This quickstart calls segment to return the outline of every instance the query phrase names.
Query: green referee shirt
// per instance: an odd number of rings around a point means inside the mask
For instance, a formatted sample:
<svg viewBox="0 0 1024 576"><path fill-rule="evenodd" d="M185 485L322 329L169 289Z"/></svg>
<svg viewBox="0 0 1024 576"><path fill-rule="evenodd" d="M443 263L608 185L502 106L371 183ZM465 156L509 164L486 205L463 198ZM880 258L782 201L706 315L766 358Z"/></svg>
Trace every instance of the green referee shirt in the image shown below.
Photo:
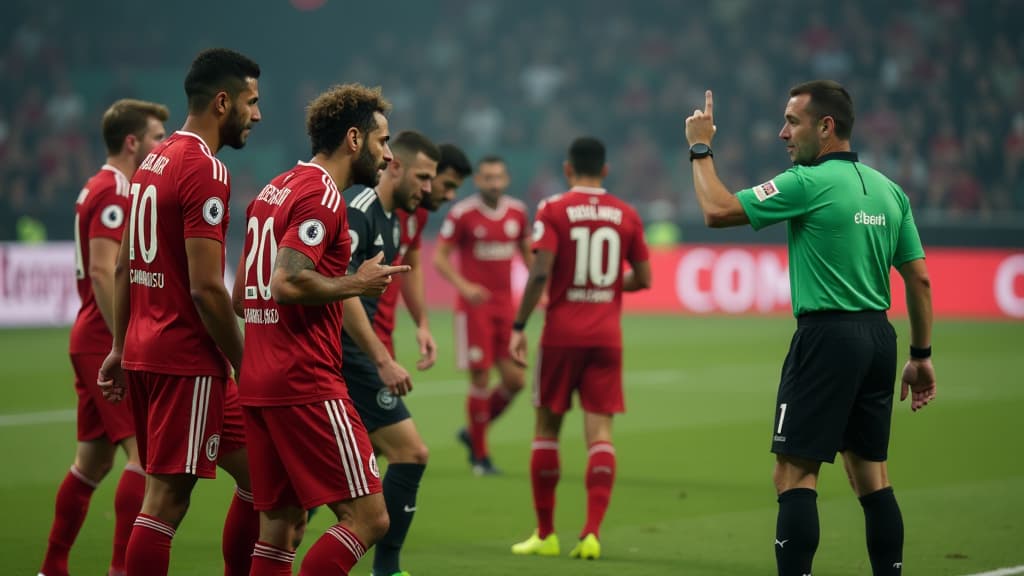
<svg viewBox="0 0 1024 576"><path fill-rule="evenodd" d="M901 188L879 172L859 162L856 153L840 152L822 156L812 165L797 165L763 184L739 191L737 196L755 230L782 221L788 221L789 272L794 315L817 311L852 311L887 310L890 306L890 268L925 256L907 197Z"/></svg>

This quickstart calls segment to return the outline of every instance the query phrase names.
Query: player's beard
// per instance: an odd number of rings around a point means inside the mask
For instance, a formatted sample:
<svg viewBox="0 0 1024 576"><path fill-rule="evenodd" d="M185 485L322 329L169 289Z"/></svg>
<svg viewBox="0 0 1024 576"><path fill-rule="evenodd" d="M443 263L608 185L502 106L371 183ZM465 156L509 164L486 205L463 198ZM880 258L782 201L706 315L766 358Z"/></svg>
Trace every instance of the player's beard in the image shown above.
<svg viewBox="0 0 1024 576"><path fill-rule="evenodd" d="M222 135L223 143L235 149L240 149L244 147L247 139L244 134L245 130L251 129L251 124L247 124L244 120L237 107L233 107L231 112L222 130Z"/></svg>
<svg viewBox="0 0 1024 576"><path fill-rule="evenodd" d="M386 168L387 164L382 162L378 162L370 152L365 141L352 167L352 174L353 184L371 187L378 186L380 171Z"/></svg>

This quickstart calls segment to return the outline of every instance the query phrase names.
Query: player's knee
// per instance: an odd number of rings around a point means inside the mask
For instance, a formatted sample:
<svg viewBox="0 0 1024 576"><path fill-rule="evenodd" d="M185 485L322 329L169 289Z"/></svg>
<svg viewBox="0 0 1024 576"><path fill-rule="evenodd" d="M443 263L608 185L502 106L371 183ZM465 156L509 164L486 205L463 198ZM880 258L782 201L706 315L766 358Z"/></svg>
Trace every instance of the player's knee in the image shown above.
<svg viewBox="0 0 1024 576"><path fill-rule="evenodd" d="M426 465L429 458L429 448L423 443L421 442L416 445L412 446L408 454L408 458L411 463L422 465Z"/></svg>
<svg viewBox="0 0 1024 576"><path fill-rule="evenodd" d="M518 394L525 386L525 378L521 375L518 375L506 378L502 382L502 386L509 394L511 396Z"/></svg>
<svg viewBox="0 0 1024 576"><path fill-rule="evenodd" d="M92 459L88 458L76 458L75 467L82 475L94 484L100 483L109 473L112 469L113 465L113 459L108 459L96 458Z"/></svg>
<svg viewBox="0 0 1024 576"><path fill-rule="evenodd" d="M379 509L375 509L373 514L368 517L365 522L367 537L370 541L366 543L368 549L372 544L381 540L387 533L390 527L390 518L384 506L380 506Z"/></svg>

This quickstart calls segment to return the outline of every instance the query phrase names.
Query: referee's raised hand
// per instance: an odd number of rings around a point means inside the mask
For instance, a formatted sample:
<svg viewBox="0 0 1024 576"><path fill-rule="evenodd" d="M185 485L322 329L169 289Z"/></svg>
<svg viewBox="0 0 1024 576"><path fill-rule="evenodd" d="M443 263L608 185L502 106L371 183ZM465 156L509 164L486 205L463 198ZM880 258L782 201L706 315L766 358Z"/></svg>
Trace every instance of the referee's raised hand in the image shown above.
<svg viewBox="0 0 1024 576"><path fill-rule="evenodd" d="M713 97L711 89L705 92L705 106L704 110L696 109L692 115L686 119L685 126L685 134L688 142L691 146L698 143L710 145L716 131L713 118Z"/></svg>

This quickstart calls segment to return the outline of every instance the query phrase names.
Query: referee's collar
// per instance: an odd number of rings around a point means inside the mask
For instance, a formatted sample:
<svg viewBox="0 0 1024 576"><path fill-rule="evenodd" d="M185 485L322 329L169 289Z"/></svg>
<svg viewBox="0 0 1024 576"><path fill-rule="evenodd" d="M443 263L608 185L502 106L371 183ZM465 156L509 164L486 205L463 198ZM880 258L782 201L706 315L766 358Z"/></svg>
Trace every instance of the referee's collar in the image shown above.
<svg viewBox="0 0 1024 576"><path fill-rule="evenodd" d="M830 160L842 160L850 162L858 162L858 155L854 152L842 151L844 152L835 152L823 155L807 165L810 166L816 166L824 163Z"/></svg>

